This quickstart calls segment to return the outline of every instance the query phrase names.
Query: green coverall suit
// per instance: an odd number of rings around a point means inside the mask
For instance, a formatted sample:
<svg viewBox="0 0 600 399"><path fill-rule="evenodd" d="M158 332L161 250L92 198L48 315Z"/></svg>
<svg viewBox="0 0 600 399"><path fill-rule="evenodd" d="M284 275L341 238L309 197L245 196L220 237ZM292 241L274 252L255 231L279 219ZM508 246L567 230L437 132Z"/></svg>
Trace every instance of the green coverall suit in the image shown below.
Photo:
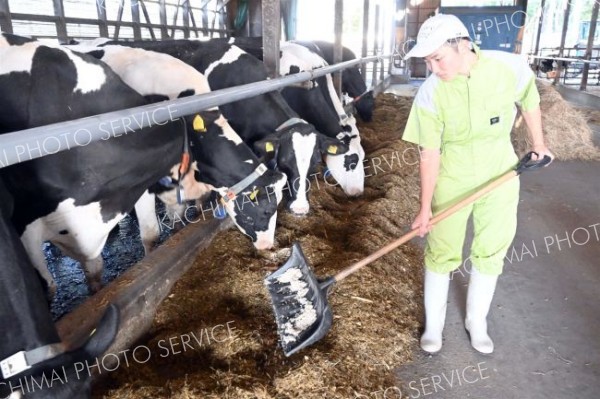
<svg viewBox="0 0 600 399"><path fill-rule="evenodd" d="M540 98L535 83L534 75L522 56L499 51L480 50L473 44L478 59L470 71L470 76L458 75L451 81L443 81L433 74L421 86L415 98L403 136L404 140L414 143L425 149L441 149L440 167L432 201L432 211L434 215L472 193L514 167L518 160L512 145L510 135L516 113L515 103L525 112L539 106ZM460 211L435 225L427 237L425 256L425 265L428 270L438 273L447 273L456 269L462 264L462 252L469 215L473 213L474 235L470 256L473 265L481 274L494 275L501 274L506 253L516 234L517 207L519 196L519 178L514 178Z"/></svg>

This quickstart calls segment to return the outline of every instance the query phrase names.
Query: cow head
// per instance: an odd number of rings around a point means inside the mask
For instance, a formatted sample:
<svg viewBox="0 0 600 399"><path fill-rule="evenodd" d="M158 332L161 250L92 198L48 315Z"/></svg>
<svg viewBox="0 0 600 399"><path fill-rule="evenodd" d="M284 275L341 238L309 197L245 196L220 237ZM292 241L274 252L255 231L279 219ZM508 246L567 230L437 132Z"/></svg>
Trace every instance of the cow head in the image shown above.
<svg viewBox="0 0 600 399"><path fill-rule="evenodd" d="M188 130L192 132L192 152L197 164L197 170L194 174L198 182L206 183L223 197L222 204L240 231L250 237L256 249L270 249L273 245L278 203L282 200L282 191L285 184L285 176L279 172L266 169L249 147L240 138L220 112L216 111L204 111L188 118Z"/></svg>
<svg viewBox="0 0 600 399"><path fill-rule="evenodd" d="M310 186L309 175L325 154L333 155L346 153L348 149L347 145L334 138L330 138L316 131L313 126L297 118L291 118L292 125L278 129L277 133L255 142L254 148L261 156L267 156L269 152L275 151L275 160L278 170L282 171L287 177L287 191L289 195L288 207L295 215L303 215L309 212L308 193Z"/></svg>
<svg viewBox="0 0 600 399"><path fill-rule="evenodd" d="M365 156L365 153L361 145L361 141L354 117L350 116L341 122L343 131L337 135L337 139L348 147L348 151L340 155L334 155L326 154L325 159L330 174L338 183L344 192L350 196L357 196L362 194L364 190L364 180L365 176L363 164Z"/></svg>

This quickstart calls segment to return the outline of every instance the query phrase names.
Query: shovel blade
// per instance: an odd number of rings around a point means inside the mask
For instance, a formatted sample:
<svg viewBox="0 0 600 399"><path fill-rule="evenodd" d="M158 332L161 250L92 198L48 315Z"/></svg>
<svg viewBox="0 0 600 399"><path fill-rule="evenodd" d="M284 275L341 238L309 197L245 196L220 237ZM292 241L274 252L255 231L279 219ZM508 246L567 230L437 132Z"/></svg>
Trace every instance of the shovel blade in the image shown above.
<svg viewBox="0 0 600 399"><path fill-rule="evenodd" d="M322 282L318 281L300 247L299 243L295 242L292 247L291 255L283 266L265 278L264 282L269 292L276 320L281 345L285 355L289 356L306 347L318 341L325 336L331 327L333 319L332 313L327 301L327 291L332 282L332 278Z"/></svg>

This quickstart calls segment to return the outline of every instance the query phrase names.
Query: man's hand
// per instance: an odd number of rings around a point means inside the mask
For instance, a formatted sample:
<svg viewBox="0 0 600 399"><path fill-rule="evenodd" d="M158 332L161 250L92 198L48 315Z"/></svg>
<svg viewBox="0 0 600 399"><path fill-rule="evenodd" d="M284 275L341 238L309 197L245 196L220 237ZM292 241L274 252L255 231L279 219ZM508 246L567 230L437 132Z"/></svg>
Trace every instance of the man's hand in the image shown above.
<svg viewBox="0 0 600 399"><path fill-rule="evenodd" d="M537 144L539 145L534 145L532 151L533 151L539 155L533 154L532 156L532 160L536 161L541 160L546 156L550 157L551 161L546 165L544 166L548 166L551 163L555 156L552 153L547 147L545 144L540 144L542 145Z"/></svg>
<svg viewBox="0 0 600 399"><path fill-rule="evenodd" d="M419 228L418 236L423 237L431 230L432 226L431 222L432 214L431 210L420 210L419 214L416 217L411 226L412 230L413 229Z"/></svg>

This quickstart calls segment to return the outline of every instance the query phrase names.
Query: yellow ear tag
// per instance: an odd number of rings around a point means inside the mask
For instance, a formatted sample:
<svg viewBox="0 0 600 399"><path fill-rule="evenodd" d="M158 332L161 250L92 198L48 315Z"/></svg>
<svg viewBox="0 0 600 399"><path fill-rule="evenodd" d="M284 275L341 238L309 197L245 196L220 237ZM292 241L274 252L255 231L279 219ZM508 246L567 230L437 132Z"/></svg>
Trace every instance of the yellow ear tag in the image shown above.
<svg viewBox="0 0 600 399"><path fill-rule="evenodd" d="M265 147L266 152L273 152L274 150L274 148L273 143L269 142L266 142Z"/></svg>
<svg viewBox="0 0 600 399"><path fill-rule="evenodd" d="M199 115L196 115L193 121L193 128L195 131L202 132L206 132L206 130L203 118Z"/></svg>
<svg viewBox="0 0 600 399"><path fill-rule="evenodd" d="M327 150L328 153L331 154L336 154L337 152L337 146L333 145L330 145Z"/></svg>
<svg viewBox="0 0 600 399"><path fill-rule="evenodd" d="M257 194L258 196L259 191L260 190L256 189L249 195L250 200L255 201L256 199Z"/></svg>

